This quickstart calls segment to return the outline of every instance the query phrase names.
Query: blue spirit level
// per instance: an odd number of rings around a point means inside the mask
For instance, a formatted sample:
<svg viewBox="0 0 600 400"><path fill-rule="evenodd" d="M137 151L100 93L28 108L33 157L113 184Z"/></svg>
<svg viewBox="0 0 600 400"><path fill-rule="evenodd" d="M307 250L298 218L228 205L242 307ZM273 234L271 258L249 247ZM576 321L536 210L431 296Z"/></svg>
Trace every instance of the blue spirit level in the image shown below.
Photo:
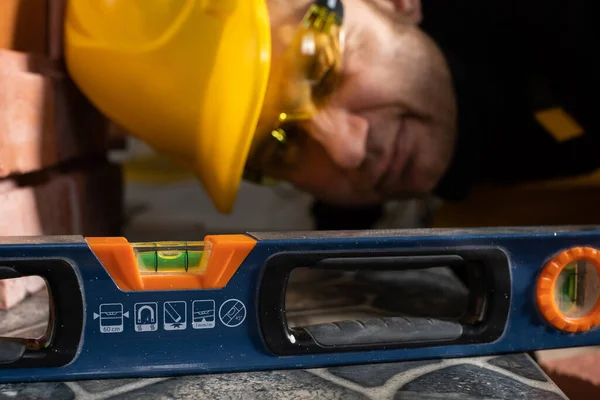
<svg viewBox="0 0 600 400"><path fill-rule="evenodd" d="M600 344L600 291L600 227L563 227L559 228L513 228L465 230L420 230L284 233L250 233L242 235L207 236L203 242L130 243L124 238L39 237L0 238L0 279L34 275L45 278L50 292L51 319L46 336L35 340L0 338L0 382L169 376L188 374L295 368L497 354ZM298 270L334 272L411 271L447 267L459 275L469 293L463 313L433 318L416 315L391 315L303 324L290 322L285 295L290 277Z"/></svg>

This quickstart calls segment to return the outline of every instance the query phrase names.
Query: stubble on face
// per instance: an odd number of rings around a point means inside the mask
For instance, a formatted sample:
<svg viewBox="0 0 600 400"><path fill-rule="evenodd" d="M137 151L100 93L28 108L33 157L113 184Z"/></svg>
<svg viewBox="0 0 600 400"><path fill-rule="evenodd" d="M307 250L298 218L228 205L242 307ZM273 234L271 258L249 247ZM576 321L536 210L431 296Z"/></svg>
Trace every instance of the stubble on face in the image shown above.
<svg viewBox="0 0 600 400"><path fill-rule="evenodd" d="M390 12L391 0L346 0L345 5L345 33L344 76L342 84L331 100L333 107L344 108L368 121L368 135L364 145L364 158L356 168L341 168L310 133L306 146L302 149L304 162L294 171L271 171L274 177L285 180L323 200L343 204L369 204L387 200L421 195L433 189L451 162L456 134L456 108L451 77L444 57L430 38L400 13ZM312 1L302 0L291 8L274 12L274 35L279 35L297 25ZM274 49L275 54L284 47L283 42L275 38ZM290 0L271 0L281 2Z"/></svg>
<svg viewBox="0 0 600 400"><path fill-rule="evenodd" d="M452 79L445 58L435 43L402 13L392 13L381 4L392 4L386 0L362 0L352 2L358 7L353 11L363 16L371 14L371 19L358 19L348 34L348 49L346 63L347 79L338 95L343 98L347 106L368 120L370 127L366 146L367 154L360 168L345 172L358 191L365 192L372 191L382 198L395 198L423 194L432 190L449 165L453 154L456 135L456 105Z"/></svg>

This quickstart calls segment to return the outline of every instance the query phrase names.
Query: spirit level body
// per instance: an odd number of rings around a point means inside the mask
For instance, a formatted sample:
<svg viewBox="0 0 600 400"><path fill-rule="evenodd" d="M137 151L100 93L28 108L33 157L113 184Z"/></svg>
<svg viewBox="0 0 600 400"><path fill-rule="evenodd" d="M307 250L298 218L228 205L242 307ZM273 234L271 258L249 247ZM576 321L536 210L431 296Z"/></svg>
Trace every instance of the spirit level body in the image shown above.
<svg viewBox="0 0 600 400"><path fill-rule="evenodd" d="M0 338L0 354L4 353L4 362L0 364L0 382L64 380L169 376L190 374L319 367L324 366L487 355L600 344L600 330L592 325L580 333L559 329L542 314L537 286L547 265L560 253L573 248L600 249L600 227L568 227L461 230L419 230L291 233L248 233L254 244L223 286L219 288L142 290L123 290L84 237L0 238L0 268L45 276L56 310L53 343L46 353L29 349L9 363L6 354L11 352L8 339ZM320 340L317 331L294 336L287 330L281 289L287 280L286 271L293 267L319 265L325 268L339 268L339 259L346 260L351 268L368 268L370 259L383 268L393 268L396 261L417 264L426 259L451 261L455 256L485 261L486 255L491 255L490 274L503 282L492 282L492 314L483 332L429 339L392 338L389 342L368 340L361 344Z"/></svg>

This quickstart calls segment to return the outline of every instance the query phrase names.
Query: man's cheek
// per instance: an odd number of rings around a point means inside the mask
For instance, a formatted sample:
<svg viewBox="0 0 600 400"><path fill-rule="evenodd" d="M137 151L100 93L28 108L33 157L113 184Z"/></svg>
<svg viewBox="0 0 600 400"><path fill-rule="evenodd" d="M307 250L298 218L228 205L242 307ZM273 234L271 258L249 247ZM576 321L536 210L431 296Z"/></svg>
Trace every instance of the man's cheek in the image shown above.
<svg viewBox="0 0 600 400"><path fill-rule="evenodd" d="M287 181L298 189L320 200L343 205L369 204L378 202L379 198L375 193L369 193L359 192L350 178L349 179L348 171L341 169L330 159L325 151L319 144L312 140L308 140L304 149L301 160L293 169L286 171L273 171L273 175L278 179Z"/></svg>
<svg viewBox="0 0 600 400"><path fill-rule="evenodd" d="M301 190L306 191L314 195L335 190L339 190L340 186L343 186L344 176L336 169L325 163L319 162L312 160L306 160L299 165L292 171L288 174L287 179Z"/></svg>
<svg viewBox="0 0 600 400"><path fill-rule="evenodd" d="M351 181L342 173L339 170L325 167L320 169L315 169L314 164L305 169L296 171L289 177L289 181L298 189L307 193L319 200L335 204L349 206L358 206L375 204L381 201L378 195L373 192L365 192L357 191Z"/></svg>

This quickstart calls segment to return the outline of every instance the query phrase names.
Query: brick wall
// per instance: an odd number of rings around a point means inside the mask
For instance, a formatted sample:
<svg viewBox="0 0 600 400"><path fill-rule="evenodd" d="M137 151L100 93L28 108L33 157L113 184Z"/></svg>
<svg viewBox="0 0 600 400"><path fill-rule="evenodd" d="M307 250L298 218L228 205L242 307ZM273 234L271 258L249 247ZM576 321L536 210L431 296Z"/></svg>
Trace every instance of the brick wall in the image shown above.
<svg viewBox="0 0 600 400"><path fill-rule="evenodd" d="M0 0L0 236L80 234L90 236L119 235L122 223L122 181L120 167L107 162L106 152L113 147L122 145L122 135L86 99L69 78L63 63L62 41L64 0ZM10 308L19 302L30 292L39 289L34 280L0 281L0 308Z"/></svg>
<svg viewBox="0 0 600 400"><path fill-rule="evenodd" d="M572 400L579 400L596 399L600 398L600 367L600 350L596 347L584 347L560 350L554 350L542 352L538 357L539 364L548 375L561 389Z"/></svg>

